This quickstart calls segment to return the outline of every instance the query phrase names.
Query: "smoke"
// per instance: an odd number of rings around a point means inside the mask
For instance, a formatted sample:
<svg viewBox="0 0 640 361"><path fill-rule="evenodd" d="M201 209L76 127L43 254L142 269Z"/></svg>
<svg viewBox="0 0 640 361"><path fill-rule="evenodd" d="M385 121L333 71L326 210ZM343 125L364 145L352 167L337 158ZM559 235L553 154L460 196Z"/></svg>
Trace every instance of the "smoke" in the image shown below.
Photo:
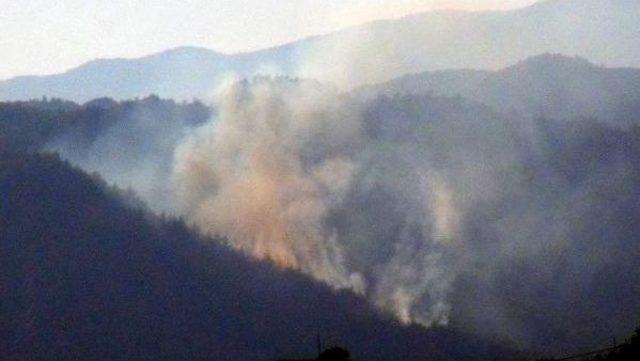
<svg viewBox="0 0 640 361"><path fill-rule="evenodd" d="M173 166L173 154L175 149L194 125L188 124L191 120L176 111L177 105L172 102L166 102L154 97L148 97L136 104L124 102L120 104L99 100L85 105L81 112L86 114L87 119L82 119L78 127L46 144L45 149L59 152L67 160L89 172L97 172L110 182L122 187L133 189L155 211L175 215L175 201L169 179ZM107 104L100 105L101 101Z"/></svg>
<svg viewBox="0 0 640 361"><path fill-rule="evenodd" d="M455 238L457 218L453 197L445 182L418 165L418 159L406 159L403 165L380 158L383 145L375 143L365 132L362 106L359 102L328 87L309 81L258 79L236 83L222 91L216 101L219 110L217 118L188 137L176 150L174 178L180 213L206 233L226 237L234 246L262 259L268 259L283 267L298 269L337 288L349 288L370 297L375 304L394 313L403 322L419 322L426 325L447 323L449 308L446 299L451 279L445 269L443 249ZM360 208L375 192L398 192L389 195L395 204L372 204L370 209ZM343 223L352 213L360 216L359 222ZM399 174L385 172L382 167L396 167ZM388 238L384 238L374 230L380 227ZM390 212L380 209L388 206L397 208Z"/></svg>
<svg viewBox="0 0 640 361"><path fill-rule="evenodd" d="M179 215L208 235L224 237L234 248L287 269L296 269L338 289L351 289L403 322L428 326L449 324L477 334L509 340L539 350L601 338L634 327L636 320L628 315L639 307L637 281L629 280L639 267L636 218L640 215L638 129L611 127L606 120L543 120L516 113L502 114L487 107L461 99L417 95L373 98L356 92L344 93L323 83L282 78L258 78L227 83L214 98L215 115L198 127L179 123L160 123L143 113L98 135L90 145L76 144L72 135L56 143L65 156L86 169L98 171L109 181L132 186L153 209Z"/></svg>
<svg viewBox="0 0 640 361"><path fill-rule="evenodd" d="M330 103L336 98L319 87L307 84L296 86L287 83L279 84L259 80L255 83L240 82L223 91L218 98L219 114L218 119L187 140L177 150L175 176L181 211L205 232L228 237L235 245L259 258L267 258L282 266L301 269L321 279L341 287L359 287L357 276L342 268L342 250L328 230L322 227L328 209L339 206L351 180L355 165L351 160L360 135L358 124L352 115L341 110L341 106Z"/></svg>

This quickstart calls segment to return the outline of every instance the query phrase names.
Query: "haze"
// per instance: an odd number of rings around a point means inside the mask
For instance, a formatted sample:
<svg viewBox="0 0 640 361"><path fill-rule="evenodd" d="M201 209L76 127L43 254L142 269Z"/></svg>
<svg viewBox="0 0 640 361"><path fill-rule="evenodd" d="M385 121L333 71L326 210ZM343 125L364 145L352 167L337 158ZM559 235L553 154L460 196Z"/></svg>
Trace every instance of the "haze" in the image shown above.
<svg viewBox="0 0 640 361"><path fill-rule="evenodd" d="M42 0L23 2L0 0L0 31L3 35L0 39L0 80L20 75L49 74L63 71L95 58L136 57L173 47L186 45L201 46L228 53L247 51L273 46L304 37L325 33L377 19L391 18L418 12L442 9L482 10L515 8L532 4L535 0L276 0L219 0L215 1L199 0L170 1L132 0L116 0L107 2L94 0L68 0L53 2Z"/></svg>

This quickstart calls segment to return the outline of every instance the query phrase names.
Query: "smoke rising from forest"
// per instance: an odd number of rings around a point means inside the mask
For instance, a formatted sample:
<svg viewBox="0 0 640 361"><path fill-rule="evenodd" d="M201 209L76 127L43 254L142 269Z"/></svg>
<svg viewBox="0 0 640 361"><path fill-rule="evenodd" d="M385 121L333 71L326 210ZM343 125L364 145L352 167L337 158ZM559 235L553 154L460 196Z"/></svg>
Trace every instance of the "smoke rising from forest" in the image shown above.
<svg viewBox="0 0 640 361"><path fill-rule="evenodd" d="M350 288L359 293L367 294L378 305L393 312L404 322L416 321L427 325L447 322L448 307L446 300L450 279L442 268L443 257L438 248L443 247L455 236L456 212L448 185L433 173L420 167L415 171L405 166L398 170L409 173L419 182L410 188L401 183L411 181L401 174L371 174L368 168L379 156L377 146L366 135L361 106L348 96L342 96L333 89L314 82L259 79L237 83L222 91L217 100L218 117L194 133L177 149L174 177L179 203L180 213L206 233L227 237L233 245L257 257L271 260L282 266L298 269L338 288ZM389 182L400 194L393 196L409 208L396 214L363 209L351 209L353 198L364 182ZM400 225L400 229L388 239L368 238L371 228L384 223ZM362 213L364 223L341 227L336 220L338 213ZM365 252L377 249L390 251L370 259ZM430 300L428 304L416 304L426 295Z"/></svg>
<svg viewBox="0 0 640 361"><path fill-rule="evenodd" d="M499 336L525 346L544 347L565 332L562 326L549 331L559 317L567 317L567 324L580 328L575 337L589 339L589 333L633 327L635 322L623 312L638 305L634 298L620 296L626 306L616 307L591 293L616 294L624 277L638 267L637 246L629 242L637 230L633 216L640 213L634 190L639 187L636 126L621 129L608 119L543 119L485 106L464 99L418 95L373 97L355 92L346 93L320 82L282 78L256 78L227 83L212 101L214 116L195 124L154 123L151 114L136 112L127 121L103 130L88 146L73 136L61 137L48 146L74 163L120 185L133 188L154 210L181 216L204 233L226 238L233 247L281 266L303 272L338 289L351 289L403 322L428 326L452 324L489 337ZM581 109L567 102L567 114L579 114Z"/></svg>

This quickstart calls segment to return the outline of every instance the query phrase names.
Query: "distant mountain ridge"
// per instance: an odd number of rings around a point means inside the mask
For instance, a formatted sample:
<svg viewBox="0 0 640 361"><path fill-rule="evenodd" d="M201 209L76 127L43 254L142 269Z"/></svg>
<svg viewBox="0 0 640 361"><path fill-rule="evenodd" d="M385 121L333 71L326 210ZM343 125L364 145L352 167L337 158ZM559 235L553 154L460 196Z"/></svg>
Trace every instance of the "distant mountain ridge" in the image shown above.
<svg viewBox="0 0 640 361"><path fill-rule="evenodd" d="M270 49L232 55L225 55L208 49L191 47L179 48L137 59L96 60L61 74L37 77L31 76L14 78L0 82L0 100L13 100L39 98L43 96L64 98L80 102L104 96L122 99L141 97L151 94L179 99L208 98L229 77L245 77L257 74L276 74L314 78L348 87L387 81L406 74L448 69L499 69L531 56L549 52L582 56L596 63L611 66L640 66L640 38L637 34L640 21L640 2L633 0L547 0L519 10L496 12L472 12L446 11L418 14L391 20L379 21L325 35L313 37Z"/></svg>
<svg viewBox="0 0 640 361"><path fill-rule="evenodd" d="M364 96L422 94L430 94L448 96L459 96L488 105L497 110L509 112L515 111L538 117L565 119L579 117L594 117L628 125L633 114L637 114L640 106L640 69L630 68L607 68L595 65L582 58L571 58L556 54L546 54L530 58L498 71L454 70L429 72L401 77L385 83L364 87L360 91Z"/></svg>

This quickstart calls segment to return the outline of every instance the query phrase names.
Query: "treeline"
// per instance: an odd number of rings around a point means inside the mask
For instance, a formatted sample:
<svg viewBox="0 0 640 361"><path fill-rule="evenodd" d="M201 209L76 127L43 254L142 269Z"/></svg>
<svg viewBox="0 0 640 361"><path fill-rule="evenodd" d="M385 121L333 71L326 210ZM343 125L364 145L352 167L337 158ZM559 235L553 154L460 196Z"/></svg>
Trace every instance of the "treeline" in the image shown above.
<svg viewBox="0 0 640 361"><path fill-rule="evenodd" d="M596 361L629 361L636 360L640 359L640 328L638 328L633 336L623 344L613 350L609 352L604 355L599 355L595 357L591 358L591 360Z"/></svg>
<svg viewBox="0 0 640 361"><path fill-rule="evenodd" d="M555 359L543 359L539 361L567 361L571 360L580 361L634 361L640 359L640 328L638 328L633 335L622 344L602 349L585 352L578 354Z"/></svg>
<svg viewBox="0 0 640 361"><path fill-rule="evenodd" d="M199 101L177 103L173 100L161 99L156 96L150 96L145 98L118 102L108 98L95 99L81 105L76 103L59 99L47 99L13 102L0 102L0 146L22 151L35 151L57 136L64 134L72 134L78 141L83 140L90 142L94 140L100 132L119 123L144 116L153 119L160 124L177 122L187 125L194 125L201 124L210 118L212 114L212 109Z"/></svg>

